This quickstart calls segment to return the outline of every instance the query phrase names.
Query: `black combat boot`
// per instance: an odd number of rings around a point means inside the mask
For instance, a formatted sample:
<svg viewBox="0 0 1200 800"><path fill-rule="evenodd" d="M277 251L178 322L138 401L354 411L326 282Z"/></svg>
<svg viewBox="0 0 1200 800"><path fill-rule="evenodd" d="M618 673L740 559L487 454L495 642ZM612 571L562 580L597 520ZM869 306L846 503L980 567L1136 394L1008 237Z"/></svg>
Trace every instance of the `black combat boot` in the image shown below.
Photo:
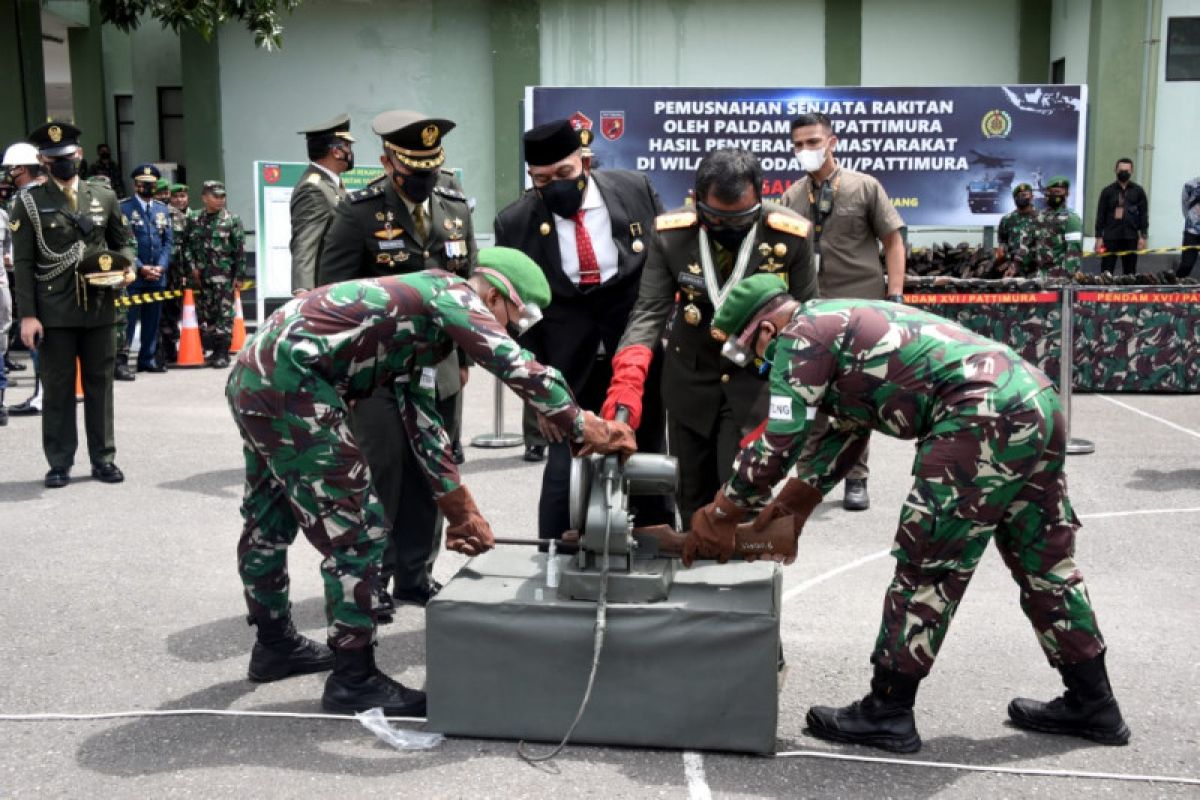
<svg viewBox="0 0 1200 800"><path fill-rule="evenodd" d="M334 657L329 648L301 635L296 631L290 617L286 619L250 622L257 625L257 639L253 649L248 671L249 680L256 682L272 682L294 675L314 673L331 669L334 665Z"/></svg>
<svg viewBox="0 0 1200 800"><path fill-rule="evenodd" d="M5 390L0 388L0 426L6 426L9 421L8 412L4 403Z"/></svg>
<svg viewBox="0 0 1200 800"><path fill-rule="evenodd" d="M913 708L920 679L876 667L871 684L871 692L861 700L840 708L814 706L807 712L806 721L813 736L827 740L866 745L894 752L909 753L919 751L921 740L915 726Z"/></svg>
<svg viewBox="0 0 1200 800"><path fill-rule="evenodd" d="M362 648L352 649L334 648L335 663L332 674L327 678L321 704L325 711L338 714L352 714L379 707L385 716L408 717L423 717L427 713L425 692L408 688L378 670L374 660L374 644Z"/></svg>
<svg viewBox="0 0 1200 800"><path fill-rule="evenodd" d="M1079 736L1105 745L1125 745L1130 741L1131 733L1122 716L1107 676L1104 652L1086 662L1059 667L1067 691L1063 695L1048 702L1022 698L1014 699L1007 709L1012 722L1019 727L1040 732Z"/></svg>

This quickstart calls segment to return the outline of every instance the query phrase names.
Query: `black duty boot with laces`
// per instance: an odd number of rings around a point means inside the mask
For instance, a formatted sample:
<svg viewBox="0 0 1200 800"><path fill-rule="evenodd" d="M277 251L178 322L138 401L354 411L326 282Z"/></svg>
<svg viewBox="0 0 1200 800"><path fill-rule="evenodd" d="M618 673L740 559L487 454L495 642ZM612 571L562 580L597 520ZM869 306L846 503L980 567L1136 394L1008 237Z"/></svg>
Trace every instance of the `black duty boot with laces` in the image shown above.
<svg viewBox="0 0 1200 800"><path fill-rule="evenodd" d="M921 746L921 740L915 726L913 710L919 679L884 670L877 667L872 682L872 691L861 700L840 708L813 706L807 713L806 722L812 735L825 740L870 746L894 752L907 753L917 752Z"/></svg>
<svg viewBox="0 0 1200 800"><path fill-rule="evenodd" d="M1019 727L1040 732L1077 736L1107 745L1126 745L1132 736L1123 718L1109 682L1102 653L1089 661L1060 667L1060 672L1067 690L1063 695L1048 702L1022 698L1014 699L1007 709L1012 722Z"/></svg>
<svg viewBox="0 0 1200 800"><path fill-rule="evenodd" d="M335 663L333 671L327 679L322 700L322 707L327 713L352 714L378 707L389 717L424 717L426 713L426 697L424 692L406 687L378 670L374 660L374 644L355 649L334 648Z"/></svg>
<svg viewBox="0 0 1200 800"><path fill-rule="evenodd" d="M299 634L289 618L257 622L257 639L253 649L248 671L249 680L256 682L270 682L280 680L291 676L325 671L334 667L334 656L329 648Z"/></svg>

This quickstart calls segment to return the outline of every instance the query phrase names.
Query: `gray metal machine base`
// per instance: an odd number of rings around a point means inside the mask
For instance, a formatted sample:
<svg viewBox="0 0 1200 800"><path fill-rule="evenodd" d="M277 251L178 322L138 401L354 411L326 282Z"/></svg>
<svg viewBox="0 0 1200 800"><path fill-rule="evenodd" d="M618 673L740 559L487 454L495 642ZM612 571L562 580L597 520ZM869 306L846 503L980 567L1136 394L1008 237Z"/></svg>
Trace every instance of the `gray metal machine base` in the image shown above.
<svg viewBox="0 0 1200 800"><path fill-rule="evenodd" d="M658 603L608 604L607 631L591 700L571 740L579 743L766 753L774 751L778 708L779 613L781 600L781 569L771 562L703 564L677 571L667 599ZM561 599L556 590L545 586L546 554L502 547L469 561L426 607L428 728L451 735L558 743L571 723L586 685L592 657L596 603Z"/></svg>
<svg viewBox="0 0 1200 800"><path fill-rule="evenodd" d="M613 570L609 572L607 597L609 603L655 603L668 599L671 584L674 578L676 561L672 559L655 558L651 559L633 559L628 571ZM581 570L575 567L572 560L562 566L558 595L561 599L595 601L599 599L601 584L601 574L595 569Z"/></svg>

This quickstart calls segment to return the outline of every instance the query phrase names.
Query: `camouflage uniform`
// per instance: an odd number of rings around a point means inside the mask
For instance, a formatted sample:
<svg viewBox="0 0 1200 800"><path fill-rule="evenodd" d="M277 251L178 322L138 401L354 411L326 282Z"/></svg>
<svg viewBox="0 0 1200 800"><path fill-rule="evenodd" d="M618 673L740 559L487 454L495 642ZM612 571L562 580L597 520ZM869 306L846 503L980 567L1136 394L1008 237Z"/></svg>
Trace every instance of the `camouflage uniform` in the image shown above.
<svg viewBox="0 0 1200 800"><path fill-rule="evenodd" d="M166 289L171 290L181 290L187 287L189 279L185 269L184 257L188 225L191 216L189 212L170 206L170 212L173 237L172 252L170 257ZM177 351L180 334L179 326L182 308L182 297L164 300L160 325L159 354L158 364L174 363L177 358Z"/></svg>
<svg viewBox="0 0 1200 800"><path fill-rule="evenodd" d="M374 640L372 598L387 534L382 507L371 487L369 471L349 425L347 402L369 397L377 386L391 386L421 466L438 498L461 484L436 407L434 366L458 347L564 430L582 432L582 413L558 371L538 363L506 334L472 289L463 280L438 269L414 274L344 282L313 290L278 309L240 353L225 390L242 437L247 476L242 511L245 524L238 548L239 568L252 616L280 619L288 615L287 549L300 527L314 543L329 541L322 564L330 644L343 649L361 648Z"/></svg>
<svg viewBox="0 0 1200 800"><path fill-rule="evenodd" d="M1021 603L1050 662L1056 666L1086 661L1105 649L1082 577L1072 558L1078 521L1067 496L1064 468L1066 423L1049 379L1007 348L927 313L892 304L839 300L804 304L779 336L771 377L771 408L766 432L739 454L725 494L741 507L761 505L797 459L817 410L832 416L832 424L800 478L825 494L847 473L872 429L899 438L918 439L913 486L903 508L892 554L897 563L872 661L881 668L918 678L928 674L950 622L990 538L994 536L1004 560L1021 589Z"/></svg>
<svg viewBox="0 0 1200 800"><path fill-rule="evenodd" d="M1033 234L1034 245L1032 255L1032 263L1036 265L1040 275L1049 280L1066 283L1079 268L1081 258L1082 236L1082 223L1080 217L1067 207L1056 209L1045 209L1039 213Z"/></svg>
<svg viewBox="0 0 1200 800"><path fill-rule="evenodd" d="M235 283L245 279L244 231L240 218L223 208L214 215L201 210L191 215L185 256L189 271L198 271L200 275L199 295L196 306L199 329L204 346L213 351L214 355L227 353L232 340Z"/></svg>
<svg viewBox="0 0 1200 800"><path fill-rule="evenodd" d="M997 231L998 243L1004 250L1008 261L1016 266L1016 275L1028 275L1036 272L1036 267L1032 256L1036 246L1035 233L1038 227L1038 213L1024 214L1017 209L1001 217Z"/></svg>

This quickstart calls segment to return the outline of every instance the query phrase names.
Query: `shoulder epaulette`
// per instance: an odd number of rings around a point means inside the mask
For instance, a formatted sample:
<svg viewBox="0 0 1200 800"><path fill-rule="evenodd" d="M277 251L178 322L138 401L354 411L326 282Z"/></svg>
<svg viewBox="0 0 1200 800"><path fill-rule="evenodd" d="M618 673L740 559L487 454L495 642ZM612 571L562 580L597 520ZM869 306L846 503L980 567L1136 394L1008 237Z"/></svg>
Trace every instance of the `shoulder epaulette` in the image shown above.
<svg viewBox="0 0 1200 800"><path fill-rule="evenodd" d="M310 183L317 184L321 183L322 178L320 174L313 172L306 178L305 182Z"/></svg>
<svg viewBox="0 0 1200 800"><path fill-rule="evenodd" d="M383 191L382 177L373 181L363 188L350 193L348 199L350 203L359 203L381 195Z"/></svg>
<svg viewBox="0 0 1200 800"><path fill-rule="evenodd" d="M438 185L433 189L434 193L438 194L442 196L456 201L465 202L466 200L464 193L452 187Z"/></svg>
<svg viewBox="0 0 1200 800"><path fill-rule="evenodd" d="M809 236L810 224L807 220L779 212L772 212L767 215L766 223L769 228L804 238Z"/></svg>
<svg viewBox="0 0 1200 800"><path fill-rule="evenodd" d="M657 231L666 231L689 228L697 224L698 219L697 214L693 211L683 211L674 213L664 214L656 217L655 226Z"/></svg>

